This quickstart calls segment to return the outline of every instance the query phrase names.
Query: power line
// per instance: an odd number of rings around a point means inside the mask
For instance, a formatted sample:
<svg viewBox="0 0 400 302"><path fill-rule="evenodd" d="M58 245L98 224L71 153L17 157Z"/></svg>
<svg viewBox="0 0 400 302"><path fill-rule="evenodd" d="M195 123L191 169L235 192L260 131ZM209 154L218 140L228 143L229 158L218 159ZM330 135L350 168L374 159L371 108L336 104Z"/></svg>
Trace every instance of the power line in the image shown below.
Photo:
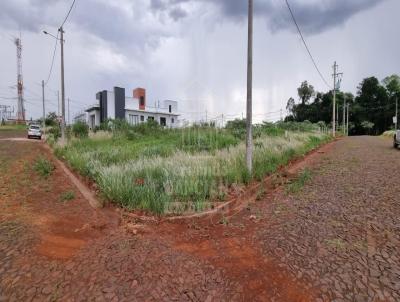
<svg viewBox="0 0 400 302"><path fill-rule="evenodd" d="M51 64L48 76L46 81L45 83L46 87L50 79L52 72L55 59L57 49L58 41L58 37L59 33L57 33L57 35L54 48Z"/></svg>
<svg viewBox="0 0 400 302"><path fill-rule="evenodd" d="M69 10L65 18L60 27L61 28L63 27L67 20L74 6L76 0L73 0L73 1Z"/></svg>
<svg viewBox="0 0 400 302"><path fill-rule="evenodd" d="M311 59L313 64L320 76L323 81L327 86L330 89L332 89L322 74L316 63L315 59L314 59L308 46L304 38L299 26L297 22L290 6L288 0L285 0L287 7L291 15L293 21L296 27L304 45Z"/></svg>

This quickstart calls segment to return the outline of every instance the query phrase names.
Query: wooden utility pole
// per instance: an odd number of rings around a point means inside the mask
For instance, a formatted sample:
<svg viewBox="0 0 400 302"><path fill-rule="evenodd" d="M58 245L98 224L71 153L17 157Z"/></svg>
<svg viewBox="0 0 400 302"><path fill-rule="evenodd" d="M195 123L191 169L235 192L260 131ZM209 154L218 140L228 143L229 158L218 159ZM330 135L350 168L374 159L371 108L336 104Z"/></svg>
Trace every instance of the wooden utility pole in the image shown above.
<svg viewBox="0 0 400 302"><path fill-rule="evenodd" d="M246 162L247 168L249 173L252 174L252 167L253 149L252 126L252 76L253 54L253 0L248 0L248 50L247 73L247 105L246 128Z"/></svg>

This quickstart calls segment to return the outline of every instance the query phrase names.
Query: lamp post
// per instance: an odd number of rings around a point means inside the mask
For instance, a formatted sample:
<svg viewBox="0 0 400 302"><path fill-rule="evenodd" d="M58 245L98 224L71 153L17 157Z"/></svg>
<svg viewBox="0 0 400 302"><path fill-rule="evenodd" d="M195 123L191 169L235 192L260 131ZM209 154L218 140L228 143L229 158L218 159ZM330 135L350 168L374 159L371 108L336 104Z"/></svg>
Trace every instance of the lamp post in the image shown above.
<svg viewBox="0 0 400 302"><path fill-rule="evenodd" d="M64 31L62 27L61 26L58 30L60 34L60 38L46 31L43 31L43 33L52 37L60 41L61 47L61 99L62 103L61 107L62 111L61 130L61 143L64 144L65 142L65 96L64 75L64 42L65 42L63 37Z"/></svg>

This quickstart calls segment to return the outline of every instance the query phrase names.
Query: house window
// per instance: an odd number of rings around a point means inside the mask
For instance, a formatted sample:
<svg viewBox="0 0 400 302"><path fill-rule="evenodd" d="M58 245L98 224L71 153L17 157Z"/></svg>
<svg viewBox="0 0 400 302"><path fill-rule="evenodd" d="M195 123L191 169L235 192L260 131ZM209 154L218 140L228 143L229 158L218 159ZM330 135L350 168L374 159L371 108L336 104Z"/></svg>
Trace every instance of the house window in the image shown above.
<svg viewBox="0 0 400 302"><path fill-rule="evenodd" d="M129 114L129 123L132 125L137 125L139 122L139 117L140 116L136 115Z"/></svg>
<svg viewBox="0 0 400 302"><path fill-rule="evenodd" d="M164 117L160 117L160 125L162 126L166 126L166 118Z"/></svg>
<svg viewBox="0 0 400 302"><path fill-rule="evenodd" d="M173 125L174 121L174 118L171 118L171 122Z"/></svg>
<svg viewBox="0 0 400 302"><path fill-rule="evenodd" d="M148 116L147 120L154 120L154 116Z"/></svg>
<svg viewBox="0 0 400 302"><path fill-rule="evenodd" d="M139 99L139 101L140 107L144 107L145 105L144 95L143 97L142 95Z"/></svg>
<svg viewBox="0 0 400 302"><path fill-rule="evenodd" d="M173 112L172 111L172 105L169 105L169 113Z"/></svg>
<svg viewBox="0 0 400 302"><path fill-rule="evenodd" d="M144 116L142 114L140 117L140 121L143 122L144 122Z"/></svg>

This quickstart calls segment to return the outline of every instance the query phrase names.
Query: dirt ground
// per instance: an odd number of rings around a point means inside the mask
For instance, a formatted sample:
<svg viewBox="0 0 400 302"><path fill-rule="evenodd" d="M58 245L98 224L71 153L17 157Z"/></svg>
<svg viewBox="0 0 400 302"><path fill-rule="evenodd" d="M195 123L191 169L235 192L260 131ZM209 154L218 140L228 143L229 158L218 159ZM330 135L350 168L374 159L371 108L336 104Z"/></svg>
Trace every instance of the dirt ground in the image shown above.
<svg viewBox="0 0 400 302"><path fill-rule="evenodd" d="M196 220L172 221L136 218L110 206L103 209L93 209L57 164L52 176L46 179L38 175L32 168L35 157L44 156L55 161L42 143L21 141L0 141L0 301L289 301L400 301L400 190L398 172L400 168L400 150L392 149L390 140L370 137L355 137L340 140L312 155L297 166L311 170L311 179L298 191L289 194L287 185L273 190L269 188L254 202L233 215ZM73 200L63 202L62 197L65 192L73 192Z"/></svg>

